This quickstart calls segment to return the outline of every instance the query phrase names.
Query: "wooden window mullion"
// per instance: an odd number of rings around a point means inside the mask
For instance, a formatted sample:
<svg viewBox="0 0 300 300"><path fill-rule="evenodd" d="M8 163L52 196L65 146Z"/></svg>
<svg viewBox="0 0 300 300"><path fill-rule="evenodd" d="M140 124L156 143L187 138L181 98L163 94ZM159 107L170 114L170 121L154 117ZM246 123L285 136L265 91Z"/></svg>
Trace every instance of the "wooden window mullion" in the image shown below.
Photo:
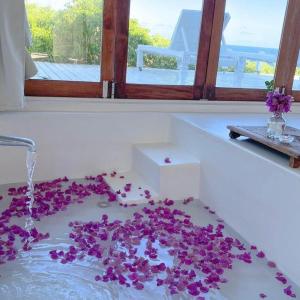
<svg viewBox="0 0 300 300"><path fill-rule="evenodd" d="M126 97L134 99L152 99L175 100L193 100L193 86L166 85L162 85L140 84L126 84Z"/></svg>
<svg viewBox="0 0 300 300"><path fill-rule="evenodd" d="M213 19L212 31L211 38L209 53L207 71L205 84L204 91L204 98L211 100L215 99L215 91L217 75L218 68L219 58L221 43L223 28L224 16L225 12L226 0L217 0L215 3Z"/></svg>
<svg viewBox="0 0 300 300"><path fill-rule="evenodd" d="M298 102L300 102L300 91L298 90L294 90L292 93L295 101Z"/></svg>
<svg viewBox="0 0 300 300"><path fill-rule="evenodd" d="M49 80L31 79L25 81L25 90L24 92L25 96L30 96L53 97L66 97L89 98L98 98L102 97L102 84L99 82L87 82L71 81Z"/></svg>
<svg viewBox="0 0 300 300"><path fill-rule="evenodd" d="M115 60L114 62L115 48L115 43L116 21L115 23L116 15L116 6L117 0L104 0L103 9L103 25L102 42L101 65L101 81L114 81L114 66Z"/></svg>
<svg viewBox="0 0 300 300"><path fill-rule="evenodd" d="M130 10L130 0L116 0L116 12L115 19L116 25L115 46L115 63L114 67L115 73L114 71L115 76L114 80L116 85L115 96L118 98L126 98L126 92L125 88L126 84L127 60L128 50L129 26Z"/></svg>
<svg viewBox="0 0 300 300"><path fill-rule="evenodd" d="M287 93L291 93L298 58L300 45L300 0L288 0L288 2L285 16L280 45L279 49L279 53L276 66L274 83L275 87L285 87Z"/></svg>
<svg viewBox="0 0 300 300"><path fill-rule="evenodd" d="M237 88L232 88L216 87L214 90L215 99L222 101L264 101L266 96L266 90L262 89L257 89Z"/></svg>
<svg viewBox="0 0 300 300"><path fill-rule="evenodd" d="M202 16L201 27L199 41L195 74L194 85L194 99L200 99L202 96L203 98L204 86L207 74L208 66L208 60L210 52L210 48L211 38L213 26L213 20L216 0L203 0Z"/></svg>
<svg viewBox="0 0 300 300"><path fill-rule="evenodd" d="M148 99L183 100L201 99L206 73L206 63L208 55L210 37L212 24L209 26L213 14L214 2L217 0L204 0L202 23L204 22L204 27L203 24L200 31L199 50L198 48L196 71L194 85L189 86L181 85L168 85L146 84L130 84L126 83L128 44L130 8L130 0L117 1L118 3L116 10L116 30L115 53L115 71L116 97L121 98Z"/></svg>
<svg viewBox="0 0 300 300"><path fill-rule="evenodd" d="M71 81L57 80L31 79L25 81L25 85L24 92L25 96L57 97L67 97L90 98L102 98L102 81L100 78L100 82ZM104 53L101 54L102 58L109 61L109 54L110 50L107 45L111 44L105 42L110 39L111 33L107 34L107 29L114 31L113 28L110 28L110 22L106 19L110 19L109 13L112 13L110 6L112 1L108 0L104 0L103 15L103 28L102 45L102 49L104 49ZM109 65L105 67L106 63L102 64L103 60L102 59L101 66L101 78L110 78L114 75L108 72L113 68Z"/></svg>

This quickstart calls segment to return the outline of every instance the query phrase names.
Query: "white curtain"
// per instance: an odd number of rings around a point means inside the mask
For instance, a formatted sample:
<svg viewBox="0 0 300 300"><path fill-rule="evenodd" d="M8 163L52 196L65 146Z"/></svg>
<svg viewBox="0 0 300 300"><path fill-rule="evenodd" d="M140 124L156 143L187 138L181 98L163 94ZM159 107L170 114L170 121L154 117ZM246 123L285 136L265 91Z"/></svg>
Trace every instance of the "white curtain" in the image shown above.
<svg viewBox="0 0 300 300"><path fill-rule="evenodd" d="M29 78L35 75L37 71L35 66L25 47L30 47L31 40L25 9L24 0L0 0L0 111L15 110L19 110L23 107L24 89L24 80Z"/></svg>

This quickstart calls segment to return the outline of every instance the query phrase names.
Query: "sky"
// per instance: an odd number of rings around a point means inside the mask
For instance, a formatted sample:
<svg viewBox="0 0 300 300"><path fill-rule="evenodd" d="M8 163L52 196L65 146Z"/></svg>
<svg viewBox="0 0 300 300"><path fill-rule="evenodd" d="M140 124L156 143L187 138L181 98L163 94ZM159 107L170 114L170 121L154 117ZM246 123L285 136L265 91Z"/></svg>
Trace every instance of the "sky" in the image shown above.
<svg viewBox="0 0 300 300"><path fill-rule="evenodd" d="M224 33L227 44L261 47L278 48L287 0L227 0L226 5L226 11L230 14L231 18ZM170 39L173 31L175 27L181 10L184 9L202 10L202 0L131 0L131 17L139 20L140 24L150 29L151 33L156 34L160 34L165 37ZM34 2L43 5L48 5L54 8L59 9L63 8L64 4L71 0L27 0L27 2Z"/></svg>

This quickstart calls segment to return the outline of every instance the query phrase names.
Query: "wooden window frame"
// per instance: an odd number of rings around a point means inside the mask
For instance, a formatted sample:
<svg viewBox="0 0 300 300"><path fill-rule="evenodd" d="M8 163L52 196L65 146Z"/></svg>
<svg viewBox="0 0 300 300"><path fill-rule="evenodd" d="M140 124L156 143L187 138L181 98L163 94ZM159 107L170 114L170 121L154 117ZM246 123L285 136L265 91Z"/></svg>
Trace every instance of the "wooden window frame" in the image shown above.
<svg viewBox="0 0 300 300"><path fill-rule="evenodd" d="M29 96L102 98L102 81L115 82L115 98L144 99L187 100L199 100L203 99L229 101L265 101L266 89L232 88L216 87L216 83L225 9L226 0L203 0L201 25L194 81L193 85L176 85L136 84L126 83L129 26L130 8L130 0L104 0L103 9L103 27L101 61L101 77L100 82L87 82L44 80L27 80L25 86L25 95ZM292 93L296 101L300 101L300 91L292 91L293 80L295 72L300 45L300 0L288 0L275 72L274 79L276 87L285 87L287 92ZM111 83L109 91L111 94Z"/></svg>
<svg viewBox="0 0 300 300"><path fill-rule="evenodd" d="M89 82L67 81L48 80L32 79L25 81L25 96L30 96L53 97L66 97L89 98L96 98L101 97L102 93L102 83L93 82L95 83Z"/></svg>
<svg viewBox="0 0 300 300"><path fill-rule="evenodd" d="M130 0L123 0L121 4L119 3L117 11L116 53L115 62L116 60L116 79L115 77L117 96L119 98L142 99L184 100L199 100L202 98L206 74L208 57L210 45L210 39L212 27L212 18L216 0L204 0L202 10L203 11L199 36L199 43L195 73L194 84L192 85L167 85L128 83L126 82L127 64L129 27L130 5Z"/></svg>
<svg viewBox="0 0 300 300"><path fill-rule="evenodd" d="M274 78L275 86L280 88L284 87L287 93L292 93L294 96L296 101L300 101L300 91L292 91L294 79L300 47L300 0L289 0L287 6L284 24L282 33L281 38L279 54L276 66L275 79Z"/></svg>
<svg viewBox="0 0 300 300"><path fill-rule="evenodd" d="M294 90L293 89L292 94L294 98L295 102L300 102L300 91L298 90Z"/></svg>
<svg viewBox="0 0 300 300"><path fill-rule="evenodd" d="M211 38L211 46L208 67L208 74L206 78L204 97L210 100L235 101L265 101L267 90L265 89L234 88L216 87L216 82L218 65L221 41L223 24L223 17L225 13L226 0L218 0L215 9L213 30ZM275 70L274 78L275 86L278 87L285 87L288 93L292 92L292 86L298 57L300 42L300 0L288 0L286 10L279 49L278 57ZM296 101L300 101L300 92L293 92Z"/></svg>
<svg viewBox="0 0 300 300"><path fill-rule="evenodd" d="M101 67L100 82L68 81L51 80L35 79L25 80L25 90L24 92L25 96L57 97L66 97L89 98L102 98L102 80L112 81L114 77L113 69L114 59L115 23L115 14L116 8L115 8L117 0L104 0L103 5L103 14L102 18L103 30L102 34L101 61L99 62Z"/></svg>
<svg viewBox="0 0 300 300"><path fill-rule="evenodd" d="M104 0L103 13L102 50L101 65L101 74L100 80L101 82L106 81L112 82L115 76L114 69L115 45L116 24L115 19L116 21L116 12L117 0Z"/></svg>

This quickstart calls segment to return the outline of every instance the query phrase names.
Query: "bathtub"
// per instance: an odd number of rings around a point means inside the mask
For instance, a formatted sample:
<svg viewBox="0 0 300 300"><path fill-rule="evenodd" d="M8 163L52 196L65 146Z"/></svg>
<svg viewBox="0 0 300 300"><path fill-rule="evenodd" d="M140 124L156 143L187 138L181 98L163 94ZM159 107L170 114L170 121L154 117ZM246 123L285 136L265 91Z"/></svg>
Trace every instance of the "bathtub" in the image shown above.
<svg viewBox="0 0 300 300"><path fill-rule="evenodd" d="M279 285L274 278L276 271L281 270L289 277L295 291L299 293L300 277L298 251L300 244L295 233L300 224L298 216L300 205L298 200L300 171L290 169L287 165L287 158L244 140L240 141L229 141L226 124L265 124L268 117L261 104L235 103L209 103L150 101L109 101L101 103L95 100L38 99L30 97L24 112L6 112L0 114L1 134L25 136L36 141L38 152L38 160L34 177L35 182L46 181L65 176L82 181L85 176L115 171L119 174L129 172L134 164L133 148L135 144L154 143L173 143L200 161L199 196L190 206L184 206L181 201L175 203L176 208L183 209L191 214L195 223L202 226L209 223L218 224L217 218L225 219L228 234L238 237L247 244L255 245L266 253L263 264L254 254L254 263L247 269L239 262L228 276L231 283L212 293L207 294L205 299L259 299L259 294L265 291L270 299L290 299L282 291L284 287ZM160 299L190 299L188 294L174 296L150 284L141 292L94 281L96 269L95 262L89 260L69 265L54 264L46 255L53 246L63 248L68 245L68 223L73 220L88 221L97 219L100 213L105 213L115 219L128 220L140 207L120 207L115 202L98 211L99 198L94 197L89 203L70 207L65 211L42 222L40 227L54 237L35 246L32 253L24 252L14 261L0 267L0 273L3 286L0 295L17 299L33 299L50 298L51 293L61 299L97 299L123 299L151 299L154 294ZM8 187L18 185L26 180L25 149L4 148L0 149L0 178L1 190L4 195ZM300 128L299 107L295 106L294 113L288 117L290 125ZM279 269L270 269L266 266L267 260L275 261ZM1 210L7 205L7 200L1 202ZM216 211L216 215L207 212L206 205L212 211ZM171 259L167 256L162 256L163 262ZM45 281L48 286L40 291Z"/></svg>

